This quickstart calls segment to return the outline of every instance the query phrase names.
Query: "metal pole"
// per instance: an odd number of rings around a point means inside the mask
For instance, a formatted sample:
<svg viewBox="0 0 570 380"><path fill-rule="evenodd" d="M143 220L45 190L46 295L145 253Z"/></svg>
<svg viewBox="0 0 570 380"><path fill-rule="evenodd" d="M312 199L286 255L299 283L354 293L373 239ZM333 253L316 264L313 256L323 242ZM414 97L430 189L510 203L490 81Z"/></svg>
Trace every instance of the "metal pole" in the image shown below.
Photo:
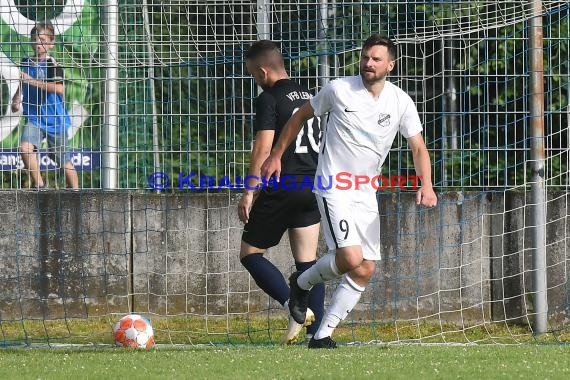
<svg viewBox="0 0 570 380"><path fill-rule="evenodd" d="M106 81L104 111L104 119L102 149L102 185L103 189L117 189L118 185L118 87L118 17L119 11L118 4L118 0L107 0L105 11L105 19L103 25L107 37L103 44L107 53L106 62Z"/></svg>
<svg viewBox="0 0 570 380"><path fill-rule="evenodd" d="M325 54L327 50L326 41L327 37L328 25L328 0L320 0L320 10L319 15L320 19L319 25L320 25L318 34L319 34L318 42L320 46L319 52L318 63L319 87L321 88L329 81L330 73L330 66L328 62L328 54Z"/></svg>
<svg viewBox="0 0 570 380"><path fill-rule="evenodd" d="M451 149L451 156L453 156L458 148L458 143L457 100L457 95L456 78L454 74L455 56L454 48L456 43L451 39L448 44L444 38L442 41L442 60L444 63L444 84L446 88L445 92L446 96L443 103L445 116L444 121L444 130L446 135L443 141L444 145L442 159L444 186L448 186L447 159L450 155L449 149Z"/></svg>
<svg viewBox="0 0 570 380"><path fill-rule="evenodd" d="M271 31L269 21L269 16L268 11L271 0L257 0L257 24L258 40L267 39L271 40ZM257 93L259 94L263 92L263 89L259 86L257 86Z"/></svg>
<svg viewBox="0 0 570 380"><path fill-rule="evenodd" d="M152 44L152 33L150 27L148 11L148 5L147 0L143 0L143 19L145 30L147 36L148 72L150 97L152 110L153 151L153 164L154 172L160 172L160 152L158 124L158 112L156 100L155 85L155 73L154 68L155 64L154 57L154 52ZM161 192L158 189L157 192Z"/></svg>
<svg viewBox="0 0 570 380"><path fill-rule="evenodd" d="M447 65L445 68L449 73L447 80L447 88L446 93L449 107L448 108L449 132L450 142L450 148L453 150L457 150L459 145L458 142L458 124L457 111L458 107L456 79L454 74L455 62L455 50L454 52L455 45L454 40L450 40L447 57ZM444 42L444 51L445 49L445 40Z"/></svg>
<svg viewBox="0 0 570 380"><path fill-rule="evenodd" d="M270 0L257 0L257 21L258 39L271 39L270 32L269 18L268 11L268 5L270 4Z"/></svg>
<svg viewBox="0 0 570 380"><path fill-rule="evenodd" d="M442 120L442 135L441 158L442 177L443 181L443 186L448 186L447 175L447 156L449 147L448 130L449 130L448 123L448 116L444 116ZM443 62L443 68L442 73L444 88L447 81L446 79L447 71L447 65L448 59L446 59L447 52L446 51L446 47L445 38L441 37L441 62ZM442 115L447 115L448 111L449 95L446 88L444 91L444 96L441 103L442 111Z"/></svg>
<svg viewBox="0 0 570 380"><path fill-rule="evenodd" d="M532 17L530 21L529 37L530 81L530 100L531 154L532 176L531 189L533 224L533 273L534 295L533 299L534 321L534 334L544 334L547 330L547 314L548 310L547 295L546 250L546 224L545 201L545 158L544 135L544 81L543 46L542 0L531 0L532 10Z"/></svg>

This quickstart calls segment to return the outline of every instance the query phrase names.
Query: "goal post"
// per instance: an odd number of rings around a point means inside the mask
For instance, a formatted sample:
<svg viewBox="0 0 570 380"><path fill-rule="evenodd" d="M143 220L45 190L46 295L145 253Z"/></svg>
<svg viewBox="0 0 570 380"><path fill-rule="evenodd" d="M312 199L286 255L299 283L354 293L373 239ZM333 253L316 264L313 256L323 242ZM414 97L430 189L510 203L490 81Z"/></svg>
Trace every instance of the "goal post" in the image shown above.
<svg viewBox="0 0 570 380"><path fill-rule="evenodd" d="M545 172L544 165L545 159L544 142L544 67L542 31L543 27L541 0L532 0L532 16L529 22L529 46L530 86L531 90L529 103L531 135L531 156L532 172L531 193L533 205L533 219L534 223L533 238L533 290L535 294L533 306L535 311L534 332L541 335L547 331L547 315L548 311L547 294L546 247L546 217L545 212L546 204L544 176Z"/></svg>

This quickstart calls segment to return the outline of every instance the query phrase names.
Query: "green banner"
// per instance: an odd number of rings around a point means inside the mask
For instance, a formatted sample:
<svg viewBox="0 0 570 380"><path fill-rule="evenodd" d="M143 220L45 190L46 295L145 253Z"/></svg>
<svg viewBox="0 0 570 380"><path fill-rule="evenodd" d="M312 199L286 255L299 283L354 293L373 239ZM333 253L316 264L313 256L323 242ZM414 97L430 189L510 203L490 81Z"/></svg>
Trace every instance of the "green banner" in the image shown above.
<svg viewBox="0 0 570 380"><path fill-rule="evenodd" d="M94 62L98 61L100 25L98 12L89 0L39 0L33 1L3 0L0 4L0 71L2 82L2 106L0 122L0 148L18 147L19 143L19 135L18 126L22 123L21 110L13 114L10 107L11 100L19 85L19 65L23 58L33 54L30 42L30 33L36 21L50 20L54 26L56 35L54 48L50 53L65 70L65 99L67 108L71 116L73 126L69 132L70 145L88 148L97 143L91 140L92 133L77 133L82 127L90 125L90 117L92 110L93 89L90 83L97 77Z"/></svg>

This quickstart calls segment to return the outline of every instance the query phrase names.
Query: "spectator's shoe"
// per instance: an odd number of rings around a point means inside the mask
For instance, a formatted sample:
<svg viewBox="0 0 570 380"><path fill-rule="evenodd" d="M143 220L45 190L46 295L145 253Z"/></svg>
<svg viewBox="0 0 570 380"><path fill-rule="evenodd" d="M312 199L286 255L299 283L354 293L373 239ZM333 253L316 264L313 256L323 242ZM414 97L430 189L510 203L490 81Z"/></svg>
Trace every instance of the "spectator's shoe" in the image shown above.
<svg viewBox="0 0 570 380"><path fill-rule="evenodd" d="M297 342L298 336L303 327L309 326L314 322L315 318L314 312L309 308L307 308L305 318L305 322L302 324L297 323L294 318L290 314L289 317L288 328L286 332L281 341L281 343L285 345L289 345L293 344Z"/></svg>
<svg viewBox="0 0 570 380"><path fill-rule="evenodd" d="M297 279L301 272L293 272L289 278L290 292L289 307L290 315L294 320L296 322L301 325L305 323L308 304L309 291L300 288L297 283Z"/></svg>
<svg viewBox="0 0 570 380"><path fill-rule="evenodd" d="M327 337L320 339L315 339L314 337L309 341L308 348L311 349L316 349L320 348L331 349L337 348L337 345L335 341L330 338L332 337Z"/></svg>

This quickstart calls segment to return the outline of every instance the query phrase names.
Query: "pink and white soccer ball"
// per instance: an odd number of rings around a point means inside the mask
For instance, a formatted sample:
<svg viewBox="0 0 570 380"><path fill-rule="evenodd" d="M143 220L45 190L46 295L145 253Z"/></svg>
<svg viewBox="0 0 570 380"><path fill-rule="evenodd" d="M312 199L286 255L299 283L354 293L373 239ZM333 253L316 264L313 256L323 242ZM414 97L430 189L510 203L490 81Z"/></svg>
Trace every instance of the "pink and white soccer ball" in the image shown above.
<svg viewBox="0 0 570 380"><path fill-rule="evenodd" d="M115 344L119 346L128 347L139 349L149 349L155 344L153 329L149 320L137 314L128 314L117 321L113 327L113 336Z"/></svg>

